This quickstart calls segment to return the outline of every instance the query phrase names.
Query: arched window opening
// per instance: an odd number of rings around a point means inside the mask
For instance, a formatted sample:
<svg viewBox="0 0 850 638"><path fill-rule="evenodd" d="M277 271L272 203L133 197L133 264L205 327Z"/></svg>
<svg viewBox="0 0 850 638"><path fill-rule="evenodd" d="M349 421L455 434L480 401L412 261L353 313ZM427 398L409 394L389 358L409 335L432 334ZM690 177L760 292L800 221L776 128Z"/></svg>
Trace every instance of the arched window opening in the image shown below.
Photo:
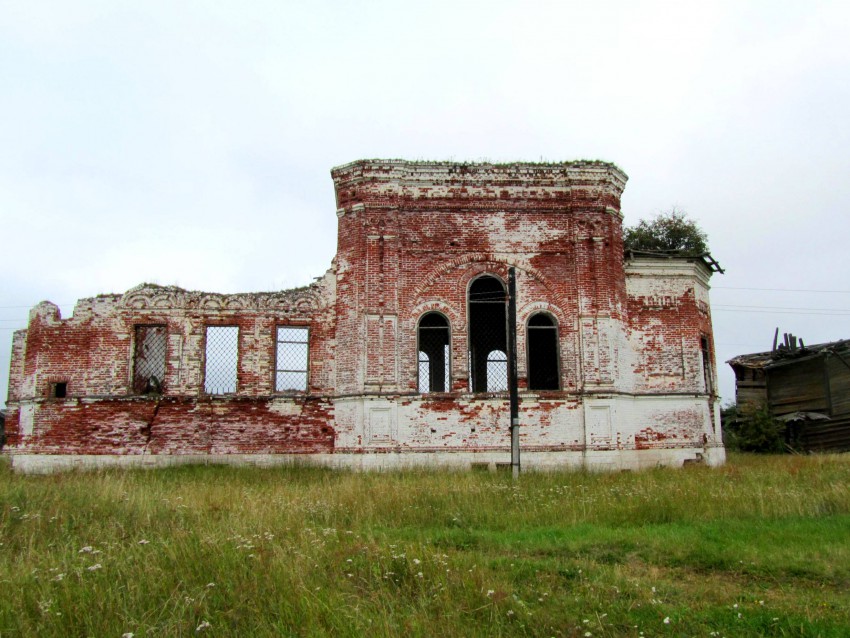
<svg viewBox="0 0 850 638"><path fill-rule="evenodd" d="M507 388L507 358L503 356L507 349L506 320L506 293L504 284L494 276L482 276L473 282L469 290L468 306L470 381L470 389L474 392L487 392L502 391ZM499 353L504 357L504 365L493 359L491 368L490 354Z"/></svg>
<svg viewBox="0 0 850 638"><path fill-rule="evenodd" d="M529 318L527 326L528 376L528 387L532 390L559 390L559 365L558 332L557 327L551 317L543 313L538 313Z"/></svg>
<svg viewBox="0 0 850 638"><path fill-rule="evenodd" d="M494 350L487 355L487 392L499 392L508 390L508 363L506 353L500 350Z"/></svg>
<svg viewBox="0 0 850 638"><path fill-rule="evenodd" d="M418 389L420 393L449 391L450 369L449 323L443 315L432 311L423 316L419 323L418 334Z"/></svg>

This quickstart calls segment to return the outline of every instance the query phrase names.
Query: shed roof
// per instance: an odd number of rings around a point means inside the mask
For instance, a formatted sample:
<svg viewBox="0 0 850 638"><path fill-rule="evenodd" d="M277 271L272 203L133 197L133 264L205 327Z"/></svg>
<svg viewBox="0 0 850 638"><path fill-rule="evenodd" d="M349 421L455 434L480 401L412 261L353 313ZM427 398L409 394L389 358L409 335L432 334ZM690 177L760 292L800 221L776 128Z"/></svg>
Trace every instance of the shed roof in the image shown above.
<svg viewBox="0 0 850 638"><path fill-rule="evenodd" d="M802 360L833 352L842 351L850 349L850 338L826 343L811 345L804 345L798 348L792 349L782 345L771 351L740 355L726 362L731 366L738 366L753 369L764 369Z"/></svg>

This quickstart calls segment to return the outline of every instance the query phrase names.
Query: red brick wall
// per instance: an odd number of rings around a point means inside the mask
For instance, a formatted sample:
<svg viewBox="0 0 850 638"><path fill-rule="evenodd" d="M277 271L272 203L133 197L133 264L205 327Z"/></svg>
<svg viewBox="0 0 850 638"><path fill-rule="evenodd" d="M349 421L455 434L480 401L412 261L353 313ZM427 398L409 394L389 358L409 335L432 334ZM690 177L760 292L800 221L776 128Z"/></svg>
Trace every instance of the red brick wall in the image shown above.
<svg viewBox="0 0 850 638"><path fill-rule="evenodd" d="M507 445L506 404L469 395L467 289L483 273L506 280L511 266L517 274L519 388L527 389L526 322L534 312L546 311L557 323L560 354L560 389L528 394L522 408L524 447L539 451L652 447L691 444L700 434L700 410L692 396L704 391L699 337L708 336L713 351L706 281L691 265L665 269L657 264L624 267L620 196L627 178L615 165L600 163L480 165L392 161L361 161L331 171L337 195L338 249L332 268L320 282L306 288L276 293L220 295L145 284L126 293L81 300L70 319L61 319L57 307L45 302L33 309L28 329L15 334L7 431L10 449L47 454L181 454L302 453L388 449L496 449ZM417 321L427 311L440 311L450 322L451 392L423 398L417 392ZM276 326L309 326L310 363L308 392L284 397L274 390ZM233 395L211 397L204 394L205 333L208 325L239 327L238 385ZM162 396L134 396L131 383L136 325L165 325L168 331ZM624 426L631 408L600 403L585 433L583 398L606 401L617 392L631 402L636 395L691 394L688 406L635 408L632 429ZM67 398L49 397L51 383L67 382ZM357 407L349 398L366 396L385 403Z"/></svg>
<svg viewBox="0 0 850 638"><path fill-rule="evenodd" d="M619 214L619 197L626 178L614 165L590 162L565 165L458 165L400 162L359 162L335 169L339 225L337 313L340 339L338 390L357 393L366 389L400 393L416 391L416 321L426 310L438 308L451 319L453 388L459 392L468 388L466 298L469 281L481 274L495 275L506 281L508 267L516 266L519 321L520 385L525 385L525 320L533 309L546 309L558 320L563 360L561 387L575 391L581 384L577 316L589 315L621 320L625 301L621 218ZM397 319L396 352L391 352L377 326L388 316ZM391 373L387 370L390 359L398 366Z"/></svg>
<svg viewBox="0 0 850 638"><path fill-rule="evenodd" d="M26 452L55 454L222 453L262 452L267 453L330 451L333 447L333 408L325 397L332 393L334 340L333 279L303 290L247 295L221 295L189 292L173 287L141 286L123 295L113 295L79 301L72 318L61 320L57 307L46 302L33 309L28 329L15 336L21 341L13 353L12 389L17 400L28 400L33 407L31 422L23 423L16 401L11 403L6 442L12 448L23 445ZM276 327L280 325L309 325L310 364L308 392L295 397L284 397L274 391ZM237 393L220 398L204 395L205 333L210 325L238 326ZM165 325L167 330L166 365L162 396L134 396L131 381L136 325ZM67 383L66 398L51 397L51 386L57 382ZM23 440L21 435L24 429L32 433Z"/></svg>

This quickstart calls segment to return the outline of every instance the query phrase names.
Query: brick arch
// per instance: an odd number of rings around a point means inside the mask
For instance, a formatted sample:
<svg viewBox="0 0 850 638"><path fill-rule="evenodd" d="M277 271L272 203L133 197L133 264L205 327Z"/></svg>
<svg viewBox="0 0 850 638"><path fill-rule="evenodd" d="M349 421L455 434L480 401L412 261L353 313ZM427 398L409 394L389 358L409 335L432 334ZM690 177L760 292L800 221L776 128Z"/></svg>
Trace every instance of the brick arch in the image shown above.
<svg viewBox="0 0 850 638"><path fill-rule="evenodd" d="M499 277L503 282L507 283L508 268L513 266L539 282L548 293L549 298L556 299L561 306L560 295L557 290L540 271L527 263L518 263L501 256L488 253L471 253L447 261L434 268L421 285L416 288L412 296L412 303L417 304L421 303L426 297L427 291L450 272L466 266L478 266L469 269L460 279L464 290L467 290L470 283L474 278L484 274L491 274Z"/></svg>
<svg viewBox="0 0 850 638"><path fill-rule="evenodd" d="M431 299L419 303L411 309L406 315L415 325L423 315L429 312L438 312L446 316L453 330L464 325L464 313L450 304L441 299Z"/></svg>
<svg viewBox="0 0 850 638"><path fill-rule="evenodd" d="M524 326L532 315L541 312L549 314L557 321L559 327L563 328L568 322L567 316L559 306L545 301L536 301L527 303L517 310L517 324Z"/></svg>

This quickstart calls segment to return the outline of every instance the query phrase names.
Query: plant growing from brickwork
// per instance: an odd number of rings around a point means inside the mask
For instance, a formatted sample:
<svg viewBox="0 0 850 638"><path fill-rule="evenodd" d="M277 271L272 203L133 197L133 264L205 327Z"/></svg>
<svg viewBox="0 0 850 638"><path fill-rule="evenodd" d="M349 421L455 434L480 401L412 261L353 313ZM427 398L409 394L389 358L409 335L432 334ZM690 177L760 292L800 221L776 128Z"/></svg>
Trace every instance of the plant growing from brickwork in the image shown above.
<svg viewBox="0 0 850 638"><path fill-rule="evenodd" d="M674 207L670 211L661 213L650 220L641 220L636 226L624 228L624 243L626 251L671 252L689 256L700 256L709 252L707 235L694 220L690 219L686 213Z"/></svg>

